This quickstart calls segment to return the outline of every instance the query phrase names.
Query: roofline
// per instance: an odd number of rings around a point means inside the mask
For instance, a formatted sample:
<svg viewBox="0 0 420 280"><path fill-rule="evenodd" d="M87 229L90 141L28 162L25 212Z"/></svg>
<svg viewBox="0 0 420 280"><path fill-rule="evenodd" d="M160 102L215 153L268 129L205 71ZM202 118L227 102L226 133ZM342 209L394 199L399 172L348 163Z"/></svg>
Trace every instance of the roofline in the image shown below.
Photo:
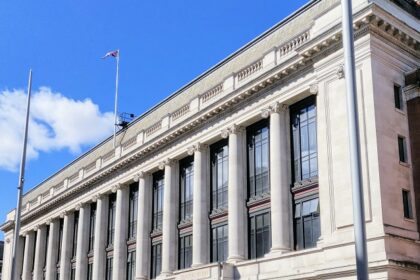
<svg viewBox="0 0 420 280"><path fill-rule="evenodd" d="M172 93L167 97L137 117L131 122L128 125L125 129L127 129L155 110L159 107L172 99L179 94L184 90L196 83L228 62L233 58L251 47L266 37L271 34L276 30L323 0L311 0L299 8L294 12L285 18L268 29L251 41L242 47L232 53L225 58L218 62L203 73L198 76L177 90ZM57 171L52 175L48 177L39 183L23 195L25 196L29 194L43 184L74 163L80 160L114 137L111 135L78 157L73 160ZM124 131L120 130L117 134L118 135Z"/></svg>

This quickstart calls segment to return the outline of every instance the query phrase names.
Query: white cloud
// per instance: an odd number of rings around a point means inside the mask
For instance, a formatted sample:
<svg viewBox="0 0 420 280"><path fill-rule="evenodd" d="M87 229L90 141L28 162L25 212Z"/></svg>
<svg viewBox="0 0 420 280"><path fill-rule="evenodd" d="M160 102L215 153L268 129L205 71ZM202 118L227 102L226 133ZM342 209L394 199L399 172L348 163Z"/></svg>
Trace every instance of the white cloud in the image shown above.
<svg viewBox="0 0 420 280"><path fill-rule="evenodd" d="M98 142L111 134L113 129L113 114L110 112L101 113L98 106L89 99L86 99L81 101L68 98L46 87L41 87L38 91L33 92L31 100L31 111L29 129L29 137L27 155L27 159L32 159L37 158L40 152L47 152L64 149L67 149L73 153L79 153L82 146L94 144ZM0 169L4 169L15 172L20 162L26 110L26 94L24 90L5 90L0 92Z"/></svg>

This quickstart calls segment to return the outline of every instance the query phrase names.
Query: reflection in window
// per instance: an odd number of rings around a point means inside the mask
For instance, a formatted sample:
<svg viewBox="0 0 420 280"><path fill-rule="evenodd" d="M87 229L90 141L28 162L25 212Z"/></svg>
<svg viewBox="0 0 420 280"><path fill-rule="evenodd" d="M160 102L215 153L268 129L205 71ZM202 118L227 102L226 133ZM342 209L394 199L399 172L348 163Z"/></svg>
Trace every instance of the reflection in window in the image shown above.
<svg viewBox="0 0 420 280"><path fill-rule="evenodd" d="M163 206L164 184L164 179L163 172L159 172L154 174L153 179L153 230L159 229L162 227L163 215Z"/></svg>
<svg viewBox="0 0 420 280"><path fill-rule="evenodd" d="M228 226L226 225L221 225L223 226L214 227L212 230L212 262L222 262L226 261L228 252Z"/></svg>
<svg viewBox="0 0 420 280"><path fill-rule="evenodd" d="M215 209L227 207L228 191L228 146L226 141L222 141L212 146L211 153L211 162L212 166L211 170L212 192L212 209Z"/></svg>
<svg viewBox="0 0 420 280"><path fill-rule="evenodd" d="M255 216L251 216L249 222L250 234L249 238L250 252L250 258L253 259L262 257L270 251L271 245L271 239L270 234L271 236L270 224L271 226L270 217L270 213L263 213Z"/></svg>
<svg viewBox="0 0 420 280"><path fill-rule="evenodd" d="M193 206L193 160L189 159L181 164L180 173L180 221L188 219L192 218Z"/></svg>
<svg viewBox="0 0 420 280"><path fill-rule="evenodd" d="M319 198L312 198L312 199L301 201L295 203L294 219L295 223L295 244L297 250L315 247L318 239L320 235L320 226L319 203Z"/></svg>

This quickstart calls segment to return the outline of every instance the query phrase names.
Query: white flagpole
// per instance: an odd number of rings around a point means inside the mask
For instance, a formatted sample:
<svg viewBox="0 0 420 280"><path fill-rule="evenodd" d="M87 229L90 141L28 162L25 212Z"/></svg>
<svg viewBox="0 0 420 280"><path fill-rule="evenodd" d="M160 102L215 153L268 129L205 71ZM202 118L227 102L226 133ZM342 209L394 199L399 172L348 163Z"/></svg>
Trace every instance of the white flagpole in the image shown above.
<svg viewBox="0 0 420 280"><path fill-rule="evenodd" d="M117 50L116 63L116 83L115 96L114 115L114 128L113 143L113 147L116 148L116 138L118 115L117 117L118 111L117 113L118 107L118 89L119 71L119 62L120 52L121 51Z"/></svg>
<svg viewBox="0 0 420 280"><path fill-rule="evenodd" d="M24 135L23 148L20 169L20 173L18 185L17 189L18 191L16 212L15 215L15 224L13 245L12 252L12 265L11 280L18 280L20 276L16 274L16 269L17 265L16 260L18 252L17 251L20 241L19 242L20 228L21 206L21 202L23 190L24 182L25 169L26 157L26 153L28 133L29 120L30 106L30 101L32 82L32 69L29 72L29 79L28 84L26 120Z"/></svg>

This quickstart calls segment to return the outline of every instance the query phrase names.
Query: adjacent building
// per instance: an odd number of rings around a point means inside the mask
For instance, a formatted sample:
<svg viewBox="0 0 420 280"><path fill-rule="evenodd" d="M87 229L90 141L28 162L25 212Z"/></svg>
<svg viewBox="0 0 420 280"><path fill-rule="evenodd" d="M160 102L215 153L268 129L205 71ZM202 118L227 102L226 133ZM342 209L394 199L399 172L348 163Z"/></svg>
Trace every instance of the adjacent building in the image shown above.
<svg viewBox="0 0 420 280"><path fill-rule="evenodd" d="M355 261L349 148L340 0L314 0L306 5L138 118L118 134L116 148L111 138L101 143L25 194L23 200L22 229L17 238L13 231L14 210L10 212L1 228L5 234L4 279L10 279L12 242L14 237L21 240L17 253L17 271L23 280L153 279L355 279ZM370 279L420 279L420 104L419 73L420 59L419 6L413 1L353 0L358 101L363 182Z"/></svg>

